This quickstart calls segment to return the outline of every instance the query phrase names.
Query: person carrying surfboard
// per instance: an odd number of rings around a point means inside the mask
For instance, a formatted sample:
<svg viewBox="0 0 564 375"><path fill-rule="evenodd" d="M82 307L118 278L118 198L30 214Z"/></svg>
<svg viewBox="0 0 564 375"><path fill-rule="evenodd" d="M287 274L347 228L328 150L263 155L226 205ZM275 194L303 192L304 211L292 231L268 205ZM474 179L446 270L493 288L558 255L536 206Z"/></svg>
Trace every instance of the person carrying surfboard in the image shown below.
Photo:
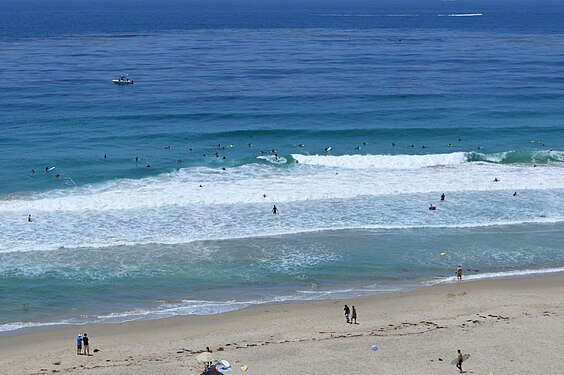
<svg viewBox="0 0 564 375"><path fill-rule="evenodd" d="M457 358L458 360L456 366L460 371L461 373L463 372L462 368L462 364L464 360L463 356L460 349L457 352Z"/></svg>

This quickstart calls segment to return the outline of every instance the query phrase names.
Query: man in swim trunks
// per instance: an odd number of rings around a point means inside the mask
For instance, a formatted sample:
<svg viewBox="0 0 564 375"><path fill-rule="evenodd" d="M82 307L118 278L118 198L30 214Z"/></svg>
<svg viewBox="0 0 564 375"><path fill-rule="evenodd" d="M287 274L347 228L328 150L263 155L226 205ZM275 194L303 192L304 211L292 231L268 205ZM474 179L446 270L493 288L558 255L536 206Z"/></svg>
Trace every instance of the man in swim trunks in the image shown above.
<svg viewBox="0 0 564 375"><path fill-rule="evenodd" d="M463 271L461 265L458 265L457 270L457 278L458 282L461 282L462 278L462 273Z"/></svg>
<svg viewBox="0 0 564 375"><path fill-rule="evenodd" d="M463 372L462 368L462 364L464 360L463 355L462 355L460 350L458 350L457 357L457 362L456 367L460 370L461 374Z"/></svg>
<svg viewBox="0 0 564 375"><path fill-rule="evenodd" d="M350 314L350 310L348 306L346 304L344 308L344 313L346 320L347 323L350 323L349 314Z"/></svg>

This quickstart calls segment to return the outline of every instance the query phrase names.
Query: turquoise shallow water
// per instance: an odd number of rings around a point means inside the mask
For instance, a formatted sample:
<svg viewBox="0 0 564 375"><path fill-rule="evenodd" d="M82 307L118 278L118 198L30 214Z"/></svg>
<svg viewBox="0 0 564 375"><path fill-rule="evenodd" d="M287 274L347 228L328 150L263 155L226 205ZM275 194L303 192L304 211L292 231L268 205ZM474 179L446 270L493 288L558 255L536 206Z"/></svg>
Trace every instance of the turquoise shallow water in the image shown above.
<svg viewBox="0 0 564 375"><path fill-rule="evenodd" d="M564 168L563 87L561 6L545 3L531 13L527 4L477 3L471 5L428 2L425 7L407 2L384 5L356 3L346 8L333 4L286 8L278 5L232 8L168 2L157 10L149 1L150 14L136 8L131 22L119 23L112 19L116 6L94 2L82 8L65 2L54 14L51 5L30 1L43 23L18 22L29 16L17 3L2 3L9 20L0 26L0 165L0 331L57 323L111 322L185 314L208 314L268 302L341 297L400 290L452 280L457 263L464 265L466 279L558 272L563 270ZM127 72L135 85L119 88L110 81ZM64 15L83 13L84 25L73 24ZM279 216L270 214L273 204L281 210Z"/></svg>

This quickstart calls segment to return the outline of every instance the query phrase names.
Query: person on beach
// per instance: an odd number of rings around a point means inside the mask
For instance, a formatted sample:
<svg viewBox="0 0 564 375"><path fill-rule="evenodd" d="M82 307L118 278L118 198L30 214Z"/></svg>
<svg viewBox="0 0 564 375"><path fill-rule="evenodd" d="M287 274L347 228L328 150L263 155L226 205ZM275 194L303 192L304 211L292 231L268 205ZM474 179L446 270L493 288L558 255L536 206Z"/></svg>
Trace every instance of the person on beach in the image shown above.
<svg viewBox="0 0 564 375"><path fill-rule="evenodd" d="M84 355L90 356L89 349L89 338L87 337L87 333L84 333L82 339L83 347L83 351Z"/></svg>
<svg viewBox="0 0 564 375"><path fill-rule="evenodd" d="M77 355L81 355L82 347L82 337L79 333L76 339L77 349Z"/></svg>
<svg viewBox="0 0 564 375"><path fill-rule="evenodd" d="M462 364L464 360L463 356L459 348L457 355L457 362L456 366L462 374L463 371L462 368Z"/></svg>
<svg viewBox="0 0 564 375"><path fill-rule="evenodd" d="M350 321L350 325L351 323L352 325L354 320L354 324L357 324L357 312L355 307L353 304L352 308L352 312Z"/></svg>
<svg viewBox="0 0 564 375"><path fill-rule="evenodd" d="M445 199L445 195L446 194L442 193L440 199L442 201L446 200Z"/></svg>
<svg viewBox="0 0 564 375"><path fill-rule="evenodd" d="M206 346L206 350L205 351L210 353L214 353L213 352L209 347L210 346Z"/></svg>
<svg viewBox="0 0 564 375"><path fill-rule="evenodd" d="M272 212L275 216L278 212L278 210L276 206L277 205L274 205L272 211Z"/></svg>
<svg viewBox="0 0 564 375"><path fill-rule="evenodd" d="M344 307L344 314L346 319L346 323L350 323L349 314L350 316L350 310L348 306L346 304Z"/></svg>
<svg viewBox="0 0 564 375"><path fill-rule="evenodd" d="M461 265L458 265L456 275L457 273L457 278L458 282L461 282L462 280L462 273L463 271Z"/></svg>

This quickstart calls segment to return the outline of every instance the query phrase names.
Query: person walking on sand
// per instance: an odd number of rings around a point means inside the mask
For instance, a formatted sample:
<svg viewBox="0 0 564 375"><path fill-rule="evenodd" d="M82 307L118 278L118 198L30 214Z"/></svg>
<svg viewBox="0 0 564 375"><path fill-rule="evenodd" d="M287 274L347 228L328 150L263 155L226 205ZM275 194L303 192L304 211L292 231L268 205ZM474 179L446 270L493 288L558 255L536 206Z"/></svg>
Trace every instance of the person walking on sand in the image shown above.
<svg viewBox="0 0 564 375"><path fill-rule="evenodd" d="M82 349L82 337L79 333L76 339L77 349L77 355L81 355Z"/></svg>
<svg viewBox="0 0 564 375"><path fill-rule="evenodd" d="M354 324L357 324L357 312L355 307L353 304L352 309L352 313L350 322L352 325L354 320Z"/></svg>
<svg viewBox="0 0 564 375"><path fill-rule="evenodd" d="M462 374L463 371L462 368L462 364L464 360L463 356L460 349L459 348L457 355L457 362L456 366Z"/></svg>
<svg viewBox="0 0 564 375"><path fill-rule="evenodd" d="M83 351L84 355L90 356L89 349L89 338L87 337L87 333L84 333L82 338L83 346Z"/></svg>
<svg viewBox="0 0 564 375"><path fill-rule="evenodd" d="M457 275L457 281L460 282L462 281L462 273L463 271L461 265L458 265L456 273Z"/></svg>
<svg viewBox="0 0 564 375"><path fill-rule="evenodd" d="M278 210L276 206L277 205L274 205L272 211L272 212L275 216L278 212Z"/></svg>
<svg viewBox="0 0 564 375"><path fill-rule="evenodd" d="M350 310L348 306L346 304L344 307L344 314L346 319L346 323L350 323L349 314L350 316Z"/></svg>

